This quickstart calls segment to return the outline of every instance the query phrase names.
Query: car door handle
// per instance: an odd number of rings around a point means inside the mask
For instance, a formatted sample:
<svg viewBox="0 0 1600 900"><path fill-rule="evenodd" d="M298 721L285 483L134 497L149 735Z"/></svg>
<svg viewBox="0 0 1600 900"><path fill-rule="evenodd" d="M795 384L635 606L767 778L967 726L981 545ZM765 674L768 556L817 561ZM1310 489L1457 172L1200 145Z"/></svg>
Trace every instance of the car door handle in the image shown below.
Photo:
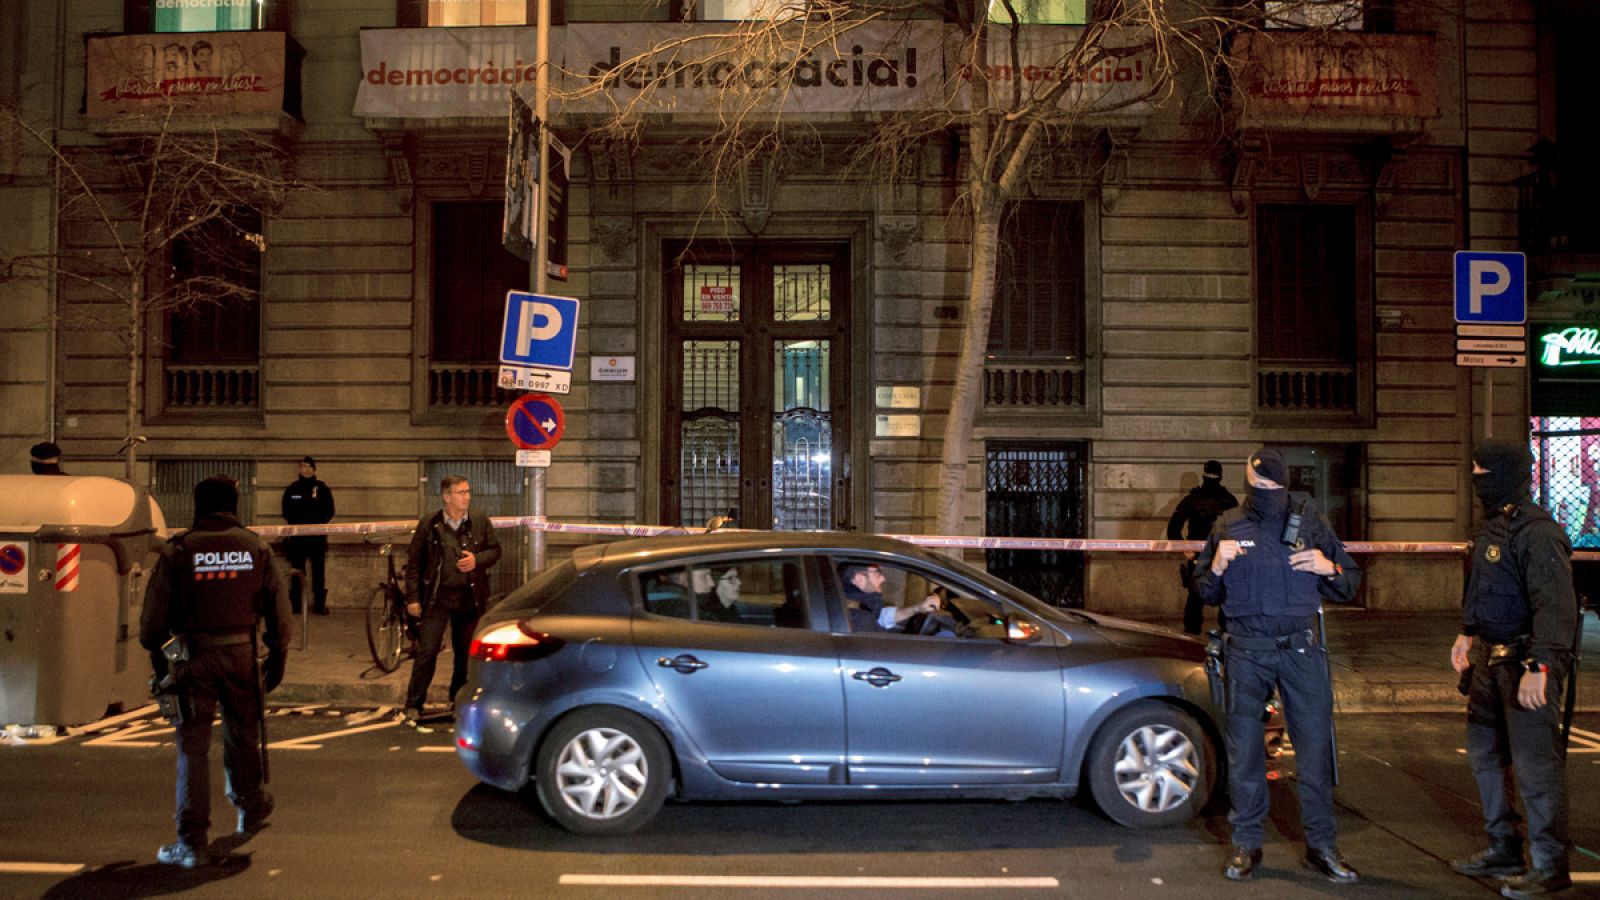
<svg viewBox="0 0 1600 900"><path fill-rule="evenodd" d="M709 667L708 663L701 661L689 654L681 654L673 658L663 657L658 658L658 666L665 668L670 668L682 674L691 674L695 671Z"/></svg>
<svg viewBox="0 0 1600 900"><path fill-rule="evenodd" d="M853 679L867 682L875 687L886 687L890 684L902 680L902 677L881 666L865 672L857 671L852 674Z"/></svg>

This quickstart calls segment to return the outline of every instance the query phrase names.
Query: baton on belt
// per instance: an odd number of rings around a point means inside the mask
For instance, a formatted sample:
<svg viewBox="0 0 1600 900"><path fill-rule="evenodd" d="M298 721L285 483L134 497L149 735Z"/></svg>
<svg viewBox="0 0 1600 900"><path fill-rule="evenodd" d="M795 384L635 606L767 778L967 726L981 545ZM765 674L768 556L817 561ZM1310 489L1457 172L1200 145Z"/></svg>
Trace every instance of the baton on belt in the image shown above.
<svg viewBox="0 0 1600 900"><path fill-rule="evenodd" d="M1333 692L1331 658L1327 641L1327 634L1323 607L1319 605L1317 613L1319 640L1324 658L1326 674L1331 698ZM1337 733L1336 718L1330 709L1329 732L1330 742L1332 783L1336 788L1340 782L1340 776L1337 743Z"/></svg>
<svg viewBox="0 0 1600 900"><path fill-rule="evenodd" d="M1562 727L1562 752L1565 759L1573 725L1574 710L1577 698L1577 683L1581 660L1581 650L1583 631L1583 607L1580 602L1577 606L1577 617L1567 676Z"/></svg>

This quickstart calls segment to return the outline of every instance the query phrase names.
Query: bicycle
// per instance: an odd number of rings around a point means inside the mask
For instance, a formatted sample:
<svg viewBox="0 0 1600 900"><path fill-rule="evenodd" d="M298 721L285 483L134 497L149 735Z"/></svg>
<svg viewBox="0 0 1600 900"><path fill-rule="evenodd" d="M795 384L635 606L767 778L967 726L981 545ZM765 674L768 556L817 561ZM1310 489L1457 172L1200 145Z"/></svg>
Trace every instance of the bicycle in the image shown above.
<svg viewBox="0 0 1600 900"><path fill-rule="evenodd" d="M386 536L381 539L379 552L387 558L387 579L376 586L367 601L365 616L367 641L372 658L377 668L386 674L395 671L403 661L416 654L420 621L406 613L404 592L396 566L393 551L393 540Z"/></svg>

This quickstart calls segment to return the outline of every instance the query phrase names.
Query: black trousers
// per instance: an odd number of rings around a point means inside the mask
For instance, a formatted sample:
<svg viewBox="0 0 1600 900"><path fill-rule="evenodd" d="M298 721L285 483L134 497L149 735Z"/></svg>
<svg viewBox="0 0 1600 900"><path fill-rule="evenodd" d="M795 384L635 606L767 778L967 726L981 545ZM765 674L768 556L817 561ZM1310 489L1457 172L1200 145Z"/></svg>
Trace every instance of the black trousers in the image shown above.
<svg viewBox="0 0 1600 900"><path fill-rule="evenodd" d="M417 651L415 655L405 705L409 709L421 710L426 700L427 692L435 673L438 656L442 648L445 630L449 627L453 657L449 695L453 704L456 694L466 682L470 642L479 617L471 590L467 589L452 596L443 592L434 597L422 615Z"/></svg>
<svg viewBox="0 0 1600 900"><path fill-rule="evenodd" d="M1514 805L1513 791L1521 795L1531 856L1536 869L1566 871L1570 849L1566 768L1560 736L1567 667L1552 665L1546 684L1546 705L1536 710L1523 709L1515 699L1523 668L1514 662L1491 667L1486 664L1487 647L1481 639L1474 642L1467 712L1467 755L1477 783L1489 839L1497 843L1520 843L1519 818Z"/></svg>
<svg viewBox="0 0 1600 900"><path fill-rule="evenodd" d="M1227 649L1227 744L1229 757L1230 819L1234 845L1258 849L1264 842L1263 822L1269 812L1269 790L1266 775L1263 711L1275 686L1282 699L1289 735L1294 746L1301 819L1307 847L1333 848L1337 837L1332 796L1332 694L1323 647L1301 640L1292 648L1247 651L1230 642Z"/></svg>
<svg viewBox="0 0 1600 900"><path fill-rule="evenodd" d="M177 727L178 747L176 795L177 836L192 847L205 849L210 822L209 753L214 718L220 705L222 715L223 757L228 799L241 811L258 812L263 801L260 717L263 704L250 642L195 650L181 681L193 715Z"/></svg>
<svg viewBox="0 0 1600 900"><path fill-rule="evenodd" d="M1195 588L1191 585L1188 589L1184 612L1183 627L1185 632L1192 635L1201 635L1204 631L1204 622L1206 606L1204 600L1200 598ZM1218 606L1217 610L1218 628L1225 631L1226 617Z"/></svg>
<svg viewBox="0 0 1600 900"><path fill-rule="evenodd" d="M327 537L318 535L287 538L286 553L290 567L301 570L311 584L314 609L325 609L327 596L325 580L325 566L327 543ZM301 580L291 580L291 601L293 613L302 612Z"/></svg>

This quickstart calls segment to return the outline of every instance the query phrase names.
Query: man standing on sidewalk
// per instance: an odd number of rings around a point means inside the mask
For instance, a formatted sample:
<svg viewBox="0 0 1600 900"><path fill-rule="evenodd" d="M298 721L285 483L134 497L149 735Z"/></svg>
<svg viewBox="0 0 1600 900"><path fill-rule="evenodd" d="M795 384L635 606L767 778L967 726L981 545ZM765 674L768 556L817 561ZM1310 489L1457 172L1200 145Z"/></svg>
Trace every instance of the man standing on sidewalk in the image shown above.
<svg viewBox="0 0 1600 900"><path fill-rule="evenodd" d="M1345 603L1355 597L1362 573L1313 501L1304 495L1289 495L1287 466L1279 451L1264 447L1249 458L1246 471L1249 490L1244 505L1219 520L1198 560L1197 592L1209 604L1221 604L1228 622L1225 649L1227 742L1233 852L1222 874L1232 880L1248 880L1262 860L1263 823L1269 808L1262 711L1274 689L1283 699L1289 734L1295 748L1301 819L1306 839L1305 865L1337 884L1355 883L1360 877L1338 852L1333 802L1332 690L1326 656L1316 625L1322 599Z"/></svg>
<svg viewBox="0 0 1600 900"><path fill-rule="evenodd" d="M1455 872L1474 877L1510 876L1500 891L1504 897L1521 898L1554 893L1569 888L1568 798L1562 733L1562 712L1577 619L1568 539L1563 529L1529 497L1533 459L1525 442L1487 439L1476 448L1471 461L1475 493L1484 506L1487 517L1474 543L1463 611L1463 626L1450 652L1454 671L1467 674L1467 754L1479 789L1489 846L1475 855L1451 862ZM1526 870L1512 791L1513 780L1522 797L1533 866Z"/></svg>
<svg viewBox="0 0 1600 900"><path fill-rule="evenodd" d="M306 456L299 462L299 477L284 490L281 506L282 516L289 525L319 525L329 523L336 513L332 490L316 476L316 462L311 456ZM312 613L327 616L325 570L326 552L328 543L326 535L298 535L287 538L287 554L290 566L299 570L306 576L291 587L292 611L297 614L302 610L301 584L308 579L312 587Z"/></svg>
<svg viewBox="0 0 1600 900"><path fill-rule="evenodd" d="M447 626L450 631L454 656L449 694L453 705L456 692L465 684L470 641L479 617L486 607L489 594L487 571L502 555L487 516L470 516L471 485L463 475L446 475L441 481L442 510L419 521L410 543L404 573L407 613L422 620L403 715L407 726L418 726Z"/></svg>
<svg viewBox="0 0 1600 900"><path fill-rule="evenodd" d="M1237 498L1222 484L1223 467L1217 459L1204 462L1202 483L1180 500L1167 525L1166 534L1168 540L1205 541L1216 521L1223 513L1238 506ZM1185 632L1194 635L1201 635L1204 619L1204 602L1195 590L1195 573L1194 554L1188 554L1187 559L1180 566L1180 580L1187 593L1183 622Z"/></svg>

